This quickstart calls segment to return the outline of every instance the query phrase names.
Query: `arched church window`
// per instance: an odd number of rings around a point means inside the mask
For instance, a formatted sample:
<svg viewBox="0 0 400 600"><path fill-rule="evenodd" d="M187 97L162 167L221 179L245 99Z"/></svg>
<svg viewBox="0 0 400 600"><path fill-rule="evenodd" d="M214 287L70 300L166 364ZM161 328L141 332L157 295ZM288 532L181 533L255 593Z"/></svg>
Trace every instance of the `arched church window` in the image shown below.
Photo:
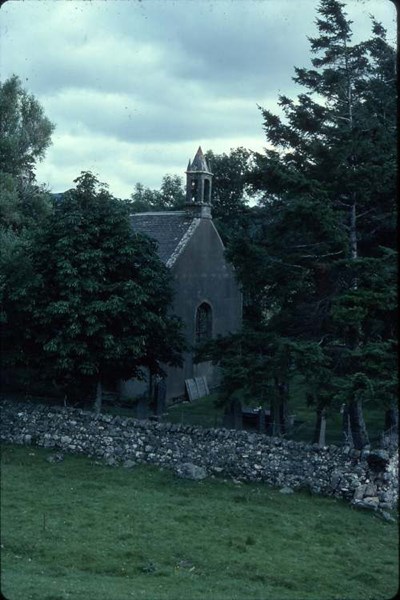
<svg viewBox="0 0 400 600"><path fill-rule="evenodd" d="M212 337L212 311L211 307L208 303L204 302L197 308L196 315L195 339L196 343L201 343Z"/></svg>

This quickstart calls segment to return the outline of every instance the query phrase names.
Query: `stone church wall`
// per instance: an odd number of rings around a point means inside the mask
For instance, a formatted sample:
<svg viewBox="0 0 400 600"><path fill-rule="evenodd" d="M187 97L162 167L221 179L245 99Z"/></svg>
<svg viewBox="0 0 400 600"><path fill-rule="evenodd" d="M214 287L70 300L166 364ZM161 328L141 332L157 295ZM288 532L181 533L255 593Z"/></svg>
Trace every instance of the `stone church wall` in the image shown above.
<svg viewBox="0 0 400 600"><path fill-rule="evenodd" d="M171 270L175 286L175 296L173 312L181 318L185 326L185 333L188 344L192 346L195 342L195 326L196 310L201 303L205 302L211 306L212 312L212 334L213 338L238 331L241 327L242 315L242 296L232 266L226 261L222 242L211 219L202 219L194 234ZM218 370L209 363L199 364L193 364L193 355L189 352L184 355L184 370L167 368L167 398L177 397L185 394L184 380L203 375L207 376L208 384L210 388L218 384Z"/></svg>
<svg viewBox="0 0 400 600"><path fill-rule="evenodd" d="M6 443L36 445L62 453L81 454L103 460L111 466L132 467L136 464L147 463L174 470L177 474L188 464L200 468L205 475L231 478L237 481L263 482L281 488L282 493L290 493L294 490L307 489L310 493L342 498L361 508L377 510L388 519L393 518L384 510L395 508L398 498L398 453L381 450L359 452L345 447L330 446L321 448L317 446L248 432L223 429L208 429L197 427L131 419L102 414L98 415L78 409L1 401L1 442Z"/></svg>

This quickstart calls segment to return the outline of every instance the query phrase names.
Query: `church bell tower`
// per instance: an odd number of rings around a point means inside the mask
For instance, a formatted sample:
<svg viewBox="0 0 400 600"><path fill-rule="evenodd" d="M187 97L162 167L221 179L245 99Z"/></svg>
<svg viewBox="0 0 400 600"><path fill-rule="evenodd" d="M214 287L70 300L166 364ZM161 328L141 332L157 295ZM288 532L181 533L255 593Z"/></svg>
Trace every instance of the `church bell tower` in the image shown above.
<svg viewBox="0 0 400 600"><path fill-rule="evenodd" d="M189 161L186 173L187 178L186 183L186 199L185 208L193 212L199 213L199 216L211 218L211 201L212 179L212 174L202 151L201 147L199 147L193 161Z"/></svg>

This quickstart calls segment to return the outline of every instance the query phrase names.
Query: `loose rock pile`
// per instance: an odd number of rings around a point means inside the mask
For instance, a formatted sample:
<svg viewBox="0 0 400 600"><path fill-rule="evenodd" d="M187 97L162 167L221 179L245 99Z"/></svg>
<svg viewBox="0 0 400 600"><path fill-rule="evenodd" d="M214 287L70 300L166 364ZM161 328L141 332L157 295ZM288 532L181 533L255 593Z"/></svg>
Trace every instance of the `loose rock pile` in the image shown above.
<svg viewBox="0 0 400 600"><path fill-rule="evenodd" d="M219 475L241 481L261 482L294 490L307 488L311 493L344 498L357 507L382 511L395 508L398 498L398 454L386 450L360 451L346 447L329 446L323 447L241 431L205 428L116 417L105 414L96 415L79 409L46 406L29 403L21 404L3 400L1 404L1 442L35 445L53 449L57 452L76 453L102 459L110 466L124 466L131 469L135 464L148 463L174 470L179 476L200 479L206 476Z"/></svg>

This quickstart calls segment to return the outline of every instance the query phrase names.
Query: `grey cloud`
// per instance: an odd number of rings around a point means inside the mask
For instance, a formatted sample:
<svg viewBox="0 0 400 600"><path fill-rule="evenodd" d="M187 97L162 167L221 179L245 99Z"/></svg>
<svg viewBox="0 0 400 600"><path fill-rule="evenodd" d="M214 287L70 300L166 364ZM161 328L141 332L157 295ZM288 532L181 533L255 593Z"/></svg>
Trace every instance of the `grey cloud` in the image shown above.
<svg viewBox="0 0 400 600"><path fill-rule="evenodd" d="M30 77L37 93L47 93L56 87L89 86L99 90L112 88L117 91L132 92L144 85L143 95L150 80L162 78L162 71L170 76L170 85L179 86L182 81L193 81L205 86L208 92L226 96L238 94L254 98L264 77L265 88L273 82L278 87L291 82L287 67L293 54L292 49L304 37L301 31L289 37L284 33L289 24L281 7L281 0L230 2L214 2L181 0L177 2L143 2L114 0L107 2L90 2L85 12L80 2L32 2L43 18L28 36L29 50L24 52L24 47L18 49L20 70L22 71L29 51ZM159 54L159 61L146 62L146 46ZM60 29L62 14L65 22L61 38L56 34ZM43 54L43 45L49 50ZM306 41L303 45L306 56Z"/></svg>
<svg viewBox="0 0 400 600"><path fill-rule="evenodd" d="M46 101L46 112L54 119L62 129L73 133L76 128L103 134L133 143L141 143L165 141L181 141L201 137L230 137L234 131L235 135L246 134L255 127L256 106L254 102L226 103L216 100L211 100L204 96L188 99L182 98L180 102L163 102L162 99L144 102L142 98L136 98L115 94L101 94L92 90L84 91L69 90Z"/></svg>
<svg viewBox="0 0 400 600"><path fill-rule="evenodd" d="M132 182L141 181L146 185L158 185L166 171L179 173L182 154L186 165L199 143L220 152L228 152L230 147L242 145L258 149L265 143L261 116L256 107L256 102L278 113L276 102L279 90L292 97L301 91L291 80L294 66L306 66L310 58L306 35L314 35L317 0L162 0L93 0L89 2L60 0L30 0L30 2L8 2L3 6L0 25L1 79L15 72L26 84L27 89L36 95L57 127L49 154L37 171L58 191L83 169L98 165L100 178L115 186L114 193L122 195L132 188ZM370 31L368 11L389 22L383 6L389 5L393 15L395 9L389 0L348 0L349 13L366 38ZM392 17L392 38L395 34L395 24Z"/></svg>

